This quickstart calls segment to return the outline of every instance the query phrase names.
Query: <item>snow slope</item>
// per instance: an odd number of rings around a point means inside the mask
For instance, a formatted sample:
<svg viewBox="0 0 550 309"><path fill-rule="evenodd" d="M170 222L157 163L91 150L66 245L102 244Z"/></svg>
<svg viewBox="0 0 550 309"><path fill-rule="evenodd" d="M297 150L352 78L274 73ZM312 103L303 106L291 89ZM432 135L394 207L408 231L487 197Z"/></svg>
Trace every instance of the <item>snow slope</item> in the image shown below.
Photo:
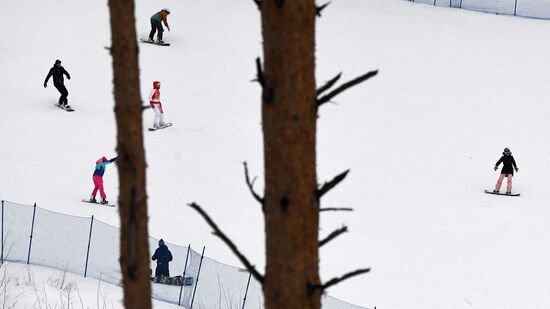
<svg viewBox="0 0 550 309"><path fill-rule="evenodd" d="M0 268L0 296L2 300L2 308L6 309L17 308L113 308L124 308L122 304L123 292L121 287L94 279L85 278L61 271L33 265L26 265L14 263L4 263ZM182 308L164 302L153 300L153 308L159 309Z"/></svg>
<svg viewBox="0 0 550 309"><path fill-rule="evenodd" d="M322 213L321 237L345 223L351 231L321 250L322 279L326 280L359 267L372 267L372 272L330 289L329 294L358 305L383 308L547 308L550 304L550 271L545 265L550 258L547 198L544 186L550 163L545 157L549 147L544 143L548 130L547 86L550 80L546 63L550 63L550 22L422 5L400 0L338 0L325 9L317 27L317 76L319 85L343 70L345 81L374 68L381 71L376 78L336 98L335 103L321 107L318 131L318 166L320 183L348 168L352 170L345 182L323 200L324 206L355 207L354 213ZM261 55L260 17L252 1L186 1L166 0L161 4L137 0L136 21L141 36L148 32L150 15L162 7L170 7L171 32L164 35L171 48L140 44L141 92L145 99L153 80L161 80L165 116L175 126L155 133L145 132L150 223L150 234L171 242L205 248L208 256L228 264L240 264L186 203L195 201L203 206L252 261L263 267L263 216L244 184L242 161L247 161L252 174L259 175L257 190L262 190L262 151L259 86L249 81L255 76L254 58ZM95 160L116 155L110 55L105 48L110 42L108 6L102 1L32 0L4 3L4 24L11 25L0 42L0 65L4 70L0 92L5 94L0 102L4 116L0 126L0 198L71 214L90 217L118 226L117 210L96 208L78 202L92 191L91 175ZM497 197L481 193L493 186L498 173L491 170L504 147L510 147L521 169L514 179L514 190L523 193L519 198ZM52 84L42 89L43 78L58 57L71 74L69 102L77 111L69 114L54 107L58 95ZM116 200L117 179L116 166L108 166L104 182L110 200ZM144 127L152 124L151 110L144 112Z"/></svg>

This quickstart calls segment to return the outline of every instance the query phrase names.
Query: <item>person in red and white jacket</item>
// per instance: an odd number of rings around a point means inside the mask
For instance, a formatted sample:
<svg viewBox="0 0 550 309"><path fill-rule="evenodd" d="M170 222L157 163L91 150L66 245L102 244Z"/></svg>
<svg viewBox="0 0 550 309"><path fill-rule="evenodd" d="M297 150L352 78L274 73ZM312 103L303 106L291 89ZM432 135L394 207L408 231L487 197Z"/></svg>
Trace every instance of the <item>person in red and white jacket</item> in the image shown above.
<svg viewBox="0 0 550 309"><path fill-rule="evenodd" d="M161 83L158 81L154 81L153 84L153 88L150 92L149 97L150 104L155 113L155 115L153 125L154 128L158 129L164 126L165 126L163 108L162 110L162 105L160 101L160 89Z"/></svg>

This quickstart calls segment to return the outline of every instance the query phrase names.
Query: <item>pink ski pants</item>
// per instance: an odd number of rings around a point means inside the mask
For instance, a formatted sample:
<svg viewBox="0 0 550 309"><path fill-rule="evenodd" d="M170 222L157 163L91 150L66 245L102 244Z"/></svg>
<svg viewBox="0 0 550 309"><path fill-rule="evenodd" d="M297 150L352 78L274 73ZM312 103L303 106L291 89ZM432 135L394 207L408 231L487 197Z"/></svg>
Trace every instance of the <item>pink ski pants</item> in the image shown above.
<svg viewBox="0 0 550 309"><path fill-rule="evenodd" d="M512 179L513 175L511 174L501 174L498 180L497 181L495 188L499 192L504 178L507 177L507 187L506 191L509 192L511 192L512 188Z"/></svg>
<svg viewBox="0 0 550 309"><path fill-rule="evenodd" d="M95 197L99 189L101 197L105 199L106 197L106 193L105 195L103 184L103 180L102 176L97 176L93 176L94 188L92 194Z"/></svg>

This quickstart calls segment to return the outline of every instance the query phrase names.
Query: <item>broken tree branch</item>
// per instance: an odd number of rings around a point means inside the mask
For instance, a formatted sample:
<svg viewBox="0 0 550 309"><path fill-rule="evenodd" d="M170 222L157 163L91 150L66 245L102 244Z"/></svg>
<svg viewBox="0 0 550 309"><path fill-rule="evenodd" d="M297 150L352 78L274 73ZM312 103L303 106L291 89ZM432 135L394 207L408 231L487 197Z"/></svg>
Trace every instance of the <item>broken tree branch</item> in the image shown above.
<svg viewBox="0 0 550 309"><path fill-rule="evenodd" d="M342 72L340 72L340 73L330 80L324 85L317 90L317 97L321 95L324 92L329 89L341 78Z"/></svg>
<svg viewBox="0 0 550 309"><path fill-rule="evenodd" d="M322 293L327 289L330 287L340 283L341 282L350 278L366 273L370 272L370 268L365 268L367 269L359 269L348 273L338 278L334 278L328 281L324 284L318 285L314 285L310 286L310 293L313 293L316 289L320 289L321 293Z"/></svg>
<svg viewBox="0 0 550 309"><path fill-rule="evenodd" d="M257 81L262 87L265 85L265 81L261 64L261 61L259 57L257 57L255 61L256 62L256 66L257 72L256 79L251 80L253 81Z"/></svg>
<svg viewBox="0 0 550 309"><path fill-rule="evenodd" d="M327 2L327 3L321 6L317 6L316 9L316 15L319 17L321 17L321 11L327 7L330 3L331 2Z"/></svg>
<svg viewBox="0 0 550 309"><path fill-rule="evenodd" d="M254 187L254 183L256 179L256 176L251 182L249 175L247 164L246 160L245 162L243 162L245 174L245 179L248 187L250 191L253 196L260 204L264 205L264 200L260 195L255 192Z"/></svg>
<svg viewBox="0 0 550 309"><path fill-rule="evenodd" d="M328 102L337 95L350 88L371 78L372 77L377 75L378 71L377 70L375 71L371 71L348 82L342 85L328 94L320 98L317 98L317 105L320 106L323 104Z"/></svg>
<svg viewBox="0 0 550 309"><path fill-rule="evenodd" d="M261 0L253 0L256 4L259 10L261 10L261 6L262 2Z"/></svg>
<svg viewBox="0 0 550 309"><path fill-rule="evenodd" d="M336 230L331 233L325 238L323 240L319 241L319 247L321 247L326 244L330 241L342 234L347 232L348 230L347 226L342 226L342 227Z"/></svg>
<svg viewBox="0 0 550 309"><path fill-rule="evenodd" d="M219 237L231 250L243 264L246 268L252 275L257 280L258 280L262 285L265 279L263 275L262 276L241 252L240 252L236 246L218 227L213 221L207 213L197 204L193 202L187 205L189 206L197 211L201 215L214 231L213 234Z"/></svg>
<svg viewBox="0 0 550 309"><path fill-rule="evenodd" d="M335 177L330 181L323 184L321 188L317 189L316 195L318 200L325 194L336 186L342 181L343 181L349 172L350 171L349 169L344 172L340 174Z"/></svg>

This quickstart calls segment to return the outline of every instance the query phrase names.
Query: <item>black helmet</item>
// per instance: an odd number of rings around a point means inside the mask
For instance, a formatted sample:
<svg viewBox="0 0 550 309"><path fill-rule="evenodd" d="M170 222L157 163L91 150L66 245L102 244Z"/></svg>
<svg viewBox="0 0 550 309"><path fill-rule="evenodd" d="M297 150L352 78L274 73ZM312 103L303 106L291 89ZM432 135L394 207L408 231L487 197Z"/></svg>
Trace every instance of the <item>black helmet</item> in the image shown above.
<svg viewBox="0 0 550 309"><path fill-rule="evenodd" d="M510 155L512 154L509 148L505 148L503 151L503 155Z"/></svg>

